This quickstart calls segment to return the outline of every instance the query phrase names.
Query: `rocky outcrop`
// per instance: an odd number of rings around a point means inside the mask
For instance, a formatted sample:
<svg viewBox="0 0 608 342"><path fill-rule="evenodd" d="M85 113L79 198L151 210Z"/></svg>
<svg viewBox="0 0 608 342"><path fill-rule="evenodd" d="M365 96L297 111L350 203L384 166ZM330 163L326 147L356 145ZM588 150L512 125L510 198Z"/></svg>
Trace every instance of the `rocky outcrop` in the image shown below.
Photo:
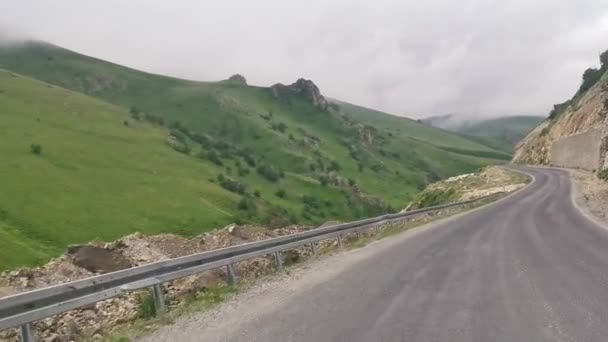
<svg viewBox="0 0 608 342"><path fill-rule="evenodd" d="M229 82L241 85L247 85L247 83L246 79L243 75L239 74L233 74L228 80Z"/></svg>
<svg viewBox="0 0 608 342"><path fill-rule="evenodd" d="M284 85L279 83L271 86L271 90L274 97L280 99L287 99L291 96L298 96L306 100L315 106L323 110L328 110L329 106L329 103L321 93L318 87L314 83L313 81L301 78L291 85Z"/></svg>
<svg viewBox="0 0 608 342"><path fill-rule="evenodd" d="M556 105L548 118L526 136L516 147L513 161L517 163L547 165L552 165L552 151L554 144L558 141L562 142L569 137L589 132L596 129L601 130L602 134L597 137L603 141L593 145L602 145L600 151L585 151L580 153L592 153L595 158L600 158L599 164L608 167L606 155L608 148L608 65L604 64L600 70L590 69L597 73L604 73L591 83L585 78L582 87L572 99L560 105Z"/></svg>

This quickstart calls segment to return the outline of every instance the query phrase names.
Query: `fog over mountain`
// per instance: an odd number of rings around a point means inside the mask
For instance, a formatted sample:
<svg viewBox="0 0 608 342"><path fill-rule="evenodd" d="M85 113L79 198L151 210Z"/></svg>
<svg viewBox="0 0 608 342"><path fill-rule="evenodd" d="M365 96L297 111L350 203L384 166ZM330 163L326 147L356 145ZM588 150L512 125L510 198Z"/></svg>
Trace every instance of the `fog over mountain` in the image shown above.
<svg viewBox="0 0 608 342"><path fill-rule="evenodd" d="M548 113L551 104L563 101L577 88L583 69L597 63L597 57L608 39L608 2L585 0L492 1L470 0L456 2L445 0L413 1L379 0L374 2L349 0L289 2L275 0L218 2L186 0L167 1L153 0L111 0L94 2L71 0L42 1L38 0L3 1L0 16L0 39L32 38L46 41L94 56L148 71L201 80L219 80L238 72L245 75L251 84L268 85L278 82L289 83L300 77L312 78L325 95L400 114L418 118L454 112L493 116Z"/></svg>

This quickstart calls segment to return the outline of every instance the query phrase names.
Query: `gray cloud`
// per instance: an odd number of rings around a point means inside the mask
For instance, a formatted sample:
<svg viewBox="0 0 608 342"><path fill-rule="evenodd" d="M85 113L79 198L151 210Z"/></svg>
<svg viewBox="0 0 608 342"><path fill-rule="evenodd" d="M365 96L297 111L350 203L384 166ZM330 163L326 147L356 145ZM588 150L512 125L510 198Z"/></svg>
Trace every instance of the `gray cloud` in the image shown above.
<svg viewBox="0 0 608 342"><path fill-rule="evenodd" d="M369 1L347 0L314 0L295 2L280 0L246 1L212 1L110 0L93 2L77 0L1 0L3 9L0 13L0 41L9 37L29 37L44 40L95 56L149 71L200 80L218 80L237 72L246 75L251 84L269 85L276 82L288 83L299 77L312 78L328 96L413 117L456 112L488 116L504 114L546 114L552 105L571 96L578 86L584 69L598 64L598 53L608 48L608 0L502 0L438 0L416 1L385 0Z"/></svg>

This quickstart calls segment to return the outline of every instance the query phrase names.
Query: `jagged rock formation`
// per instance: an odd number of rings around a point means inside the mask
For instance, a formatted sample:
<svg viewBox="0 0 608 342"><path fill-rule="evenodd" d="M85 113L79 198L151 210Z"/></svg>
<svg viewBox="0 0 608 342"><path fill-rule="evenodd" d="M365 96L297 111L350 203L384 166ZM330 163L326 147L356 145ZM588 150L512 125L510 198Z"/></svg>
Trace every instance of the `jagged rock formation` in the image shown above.
<svg viewBox="0 0 608 342"><path fill-rule="evenodd" d="M579 153L598 153L600 169L608 167L608 160L606 156L608 148L608 66L606 58L608 54L604 53L602 58L602 69L589 69L585 73L581 87L572 99L555 106L549 117L527 135L516 147L513 161L517 163L548 165L553 164L551 152L555 142L560 141L574 135L583 134L598 129L602 132L599 136L601 146L600 151L583 150ZM590 74L595 77L590 79Z"/></svg>
<svg viewBox="0 0 608 342"><path fill-rule="evenodd" d="M278 83L271 86L271 90L274 97L279 98L285 98L291 95L296 95L301 97L312 103L315 106L323 110L327 110L329 106L329 102L325 98L320 92L319 88L315 85L313 81L301 78L291 85L285 85Z"/></svg>
<svg viewBox="0 0 608 342"><path fill-rule="evenodd" d="M241 85L247 85L247 83L246 79L243 75L239 74L233 74L228 80L229 82L234 83Z"/></svg>

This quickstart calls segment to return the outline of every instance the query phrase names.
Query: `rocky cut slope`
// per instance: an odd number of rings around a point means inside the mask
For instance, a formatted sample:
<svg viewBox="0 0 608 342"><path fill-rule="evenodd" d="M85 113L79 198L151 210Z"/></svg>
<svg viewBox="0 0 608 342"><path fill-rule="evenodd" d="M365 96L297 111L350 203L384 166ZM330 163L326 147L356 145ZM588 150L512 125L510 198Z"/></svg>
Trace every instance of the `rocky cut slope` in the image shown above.
<svg viewBox="0 0 608 342"><path fill-rule="evenodd" d="M600 69L589 68L584 72L582 84L572 99L560 104L555 105L548 118L528 134L516 147L513 161L518 163L577 167L594 171L603 169L608 167L608 161L606 157L608 146L608 50L600 55L601 65ZM582 157L586 162L581 162Z"/></svg>

